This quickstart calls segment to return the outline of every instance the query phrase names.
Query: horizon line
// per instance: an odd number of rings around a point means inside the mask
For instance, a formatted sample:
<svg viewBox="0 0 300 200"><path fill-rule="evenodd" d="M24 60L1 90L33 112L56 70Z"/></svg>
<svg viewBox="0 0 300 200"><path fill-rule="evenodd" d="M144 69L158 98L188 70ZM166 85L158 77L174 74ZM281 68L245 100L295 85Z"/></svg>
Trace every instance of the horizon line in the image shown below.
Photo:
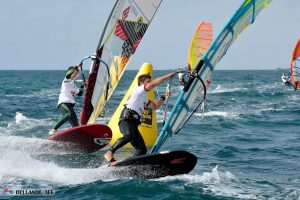
<svg viewBox="0 0 300 200"><path fill-rule="evenodd" d="M0 71L65 71L65 69L0 69ZM213 71L220 71L224 70L224 71L226 70L231 71L246 70L244 71L253 70L258 70L256 71L263 70L288 70L291 68L282 68L270 69L266 68L268 69L216 69ZM153 69L153 71L168 71L177 70L179 69ZM128 69L125 71L135 71L140 69ZM89 71L89 69L84 69L86 70L82 70L85 71Z"/></svg>

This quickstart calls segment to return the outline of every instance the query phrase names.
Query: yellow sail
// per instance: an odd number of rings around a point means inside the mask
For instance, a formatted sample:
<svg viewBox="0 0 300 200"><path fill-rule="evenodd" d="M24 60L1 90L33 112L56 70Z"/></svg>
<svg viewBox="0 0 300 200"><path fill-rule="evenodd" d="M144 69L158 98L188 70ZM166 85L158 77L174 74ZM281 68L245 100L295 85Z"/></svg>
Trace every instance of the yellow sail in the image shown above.
<svg viewBox="0 0 300 200"><path fill-rule="evenodd" d="M126 102L133 91L138 87L138 77L143 74L150 74L153 79L152 64L148 63L144 63L141 67L126 94L122 100L120 104L113 115L108 125L111 129L113 133L113 135L110 144L112 145L118 139L123 136L119 129L118 123L120 114L123 108L123 106ZM145 142L146 146L152 147L154 143L157 138L157 129L156 116L156 112L148 109L145 109L142 115L143 120L144 122L139 126L139 130ZM152 90L148 92L148 96L149 100L154 101L154 91L152 88ZM124 147L132 147L129 143Z"/></svg>
<svg viewBox="0 0 300 200"><path fill-rule="evenodd" d="M196 64L198 64L198 63L205 53L206 51L209 47L212 41L213 37L213 31L212 24L209 22L201 22L198 26L191 41L188 56L188 66L191 72L194 69Z"/></svg>

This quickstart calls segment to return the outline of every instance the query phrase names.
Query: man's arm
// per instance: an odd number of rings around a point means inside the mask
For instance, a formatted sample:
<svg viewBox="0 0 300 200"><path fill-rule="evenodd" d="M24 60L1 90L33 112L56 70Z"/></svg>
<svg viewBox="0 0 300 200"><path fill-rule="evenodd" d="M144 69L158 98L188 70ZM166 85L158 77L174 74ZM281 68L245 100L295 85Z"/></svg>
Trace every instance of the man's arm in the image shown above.
<svg viewBox="0 0 300 200"><path fill-rule="evenodd" d="M149 83L148 83L143 87L148 91L149 91L161 83L165 80L170 78L176 74L178 72L172 72L172 73L164 75L155 79Z"/></svg>
<svg viewBox="0 0 300 200"><path fill-rule="evenodd" d="M82 96L85 83L86 82L82 82L79 90L79 93L77 93L77 96Z"/></svg>
<svg viewBox="0 0 300 200"><path fill-rule="evenodd" d="M150 102L148 106L148 108L153 109L151 110L156 110L157 109L164 103L165 99L165 95L163 95L160 100L159 100L156 102Z"/></svg>

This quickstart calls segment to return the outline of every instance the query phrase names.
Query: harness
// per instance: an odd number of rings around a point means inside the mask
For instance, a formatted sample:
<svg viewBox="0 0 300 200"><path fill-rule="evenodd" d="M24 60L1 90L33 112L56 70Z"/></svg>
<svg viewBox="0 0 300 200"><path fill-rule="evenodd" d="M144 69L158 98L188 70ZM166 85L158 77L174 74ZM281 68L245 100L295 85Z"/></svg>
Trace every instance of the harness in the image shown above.
<svg viewBox="0 0 300 200"><path fill-rule="evenodd" d="M124 107L120 115L119 122L123 120L126 121L130 121L138 125L141 124L141 117L137 112L133 110L128 108L124 105Z"/></svg>

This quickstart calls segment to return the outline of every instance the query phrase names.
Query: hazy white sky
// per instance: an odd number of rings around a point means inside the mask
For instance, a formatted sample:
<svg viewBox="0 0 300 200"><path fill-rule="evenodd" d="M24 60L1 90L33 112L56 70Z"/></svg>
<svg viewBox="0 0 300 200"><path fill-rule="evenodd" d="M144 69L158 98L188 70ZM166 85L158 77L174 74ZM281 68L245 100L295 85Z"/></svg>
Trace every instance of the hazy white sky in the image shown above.
<svg viewBox="0 0 300 200"><path fill-rule="evenodd" d="M67 66L77 64L82 57L92 54L95 50L104 25L113 6L115 0L62 0L58 1L48 0L0 0L0 24L1 28L0 37L0 69L59 69L64 70ZM194 31L201 20L213 22L215 38L236 10L244 0L163 0L161 5L130 64L127 69L138 69L143 62L149 61L154 65L154 69L173 69L186 65L189 44ZM273 0L272 4L259 15L255 23L242 33L215 69L275 69L279 67L288 68L291 52L295 43L300 35L299 16L300 0ZM90 66L85 66L87 70Z"/></svg>

